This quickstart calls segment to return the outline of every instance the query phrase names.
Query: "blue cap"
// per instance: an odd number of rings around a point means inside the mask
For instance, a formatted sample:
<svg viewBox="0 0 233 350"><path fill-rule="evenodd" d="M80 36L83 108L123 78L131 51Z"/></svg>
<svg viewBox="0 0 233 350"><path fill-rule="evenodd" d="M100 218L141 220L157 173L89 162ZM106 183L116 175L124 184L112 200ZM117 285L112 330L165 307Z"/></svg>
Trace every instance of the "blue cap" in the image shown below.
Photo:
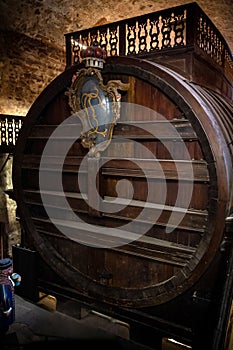
<svg viewBox="0 0 233 350"><path fill-rule="evenodd" d="M12 267L12 260L8 258L3 258L5 259L1 259L0 262L0 270L3 270L9 268L11 265Z"/></svg>

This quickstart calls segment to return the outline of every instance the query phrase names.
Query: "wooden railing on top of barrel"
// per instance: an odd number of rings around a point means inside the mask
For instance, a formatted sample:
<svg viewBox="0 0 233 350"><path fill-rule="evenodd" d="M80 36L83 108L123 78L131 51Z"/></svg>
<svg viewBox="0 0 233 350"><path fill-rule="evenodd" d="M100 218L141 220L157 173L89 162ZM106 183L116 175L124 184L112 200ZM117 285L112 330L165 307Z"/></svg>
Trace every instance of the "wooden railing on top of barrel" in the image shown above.
<svg viewBox="0 0 233 350"><path fill-rule="evenodd" d="M66 42L66 61L68 67L81 61L80 52L83 47L88 46L96 42L107 51L107 56L115 56L115 55L148 57L153 54L153 56L165 51L191 49L196 50L200 50L212 59L228 73L233 70L232 54L225 40L219 31L198 5L194 2L189 4L183 5L125 20L71 33L65 34Z"/></svg>
<svg viewBox="0 0 233 350"><path fill-rule="evenodd" d="M23 118L25 117L14 115L12 115L0 114L0 153L11 153L13 150L15 146L18 135L23 123Z"/></svg>

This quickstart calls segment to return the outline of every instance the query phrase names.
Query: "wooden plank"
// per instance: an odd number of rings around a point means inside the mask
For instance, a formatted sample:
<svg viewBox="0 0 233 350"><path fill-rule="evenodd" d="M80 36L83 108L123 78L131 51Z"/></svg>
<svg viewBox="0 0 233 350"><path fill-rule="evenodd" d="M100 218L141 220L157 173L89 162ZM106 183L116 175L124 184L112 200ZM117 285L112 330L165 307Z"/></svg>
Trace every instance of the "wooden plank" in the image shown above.
<svg viewBox="0 0 233 350"><path fill-rule="evenodd" d="M174 140L178 139L189 140L197 140L198 138L192 127L191 123L186 119L176 119L172 120L167 120L145 121L134 121L122 123L120 122L115 126L113 136L114 139L120 138L135 139L159 139Z"/></svg>
<svg viewBox="0 0 233 350"><path fill-rule="evenodd" d="M128 160L116 160L112 159L103 167L102 174L108 176L136 177L146 177L150 179L158 179L164 177L169 180L175 180L198 181L209 182L209 175L206 161L196 161L174 160L159 160L155 159L151 160L136 159L132 158ZM192 169L193 174L193 178L189 177Z"/></svg>
<svg viewBox="0 0 233 350"><path fill-rule="evenodd" d="M207 224L207 211L194 210L176 207L145 202L143 201L131 200L129 204L127 199L111 197L105 197L102 203L102 216L125 221L133 219L136 222L142 222L151 225L157 224L158 225L166 226L172 213L177 216L178 223L180 215L184 217L178 227L187 230L193 230L197 232L204 232ZM59 197L65 194L51 191L45 191L43 196L44 200L44 204L51 208L56 216L66 219L67 215L72 215L68 213L66 208L60 204ZM88 212L88 208L85 200L81 200L84 195L73 193L65 193L66 198L70 205L73 212L78 214L80 212ZM44 209L41 200L39 191L27 190L24 191L25 197L25 202L29 205L37 206L41 208L39 211L43 213ZM144 208L144 213L143 218L140 218L140 213ZM46 204L46 195L48 201Z"/></svg>
<svg viewBox="0 0 233 350"><path fill-rule="evenodd" d="M197 136L192 127L191 123L186 119L162 120L143 121L143 117L141 119L142 121L134 121L118 122L114 129L113 138L142 139L153 139L157 138L162 139L172 139L181 138L191 140L196 140ZM67 124L69 125L35 125L32 130L30 136L29 134L28 139L46 139L50 138L52 133L57 127L62 128L62 136L56 137L51 137L55 140L73 139L73 133L72 128L77 127L77 125ZM168 127L170 123L172 127Z"/></svg>
<svg viewBox="0 0 233 350"><path fill-rule="evenodd" d="M110 248L110 250L128 255L150 260L155 262L159 262L179 267L183 267L193 255L196 250L193 248L151 237L145 235L136 241L130 242L129 244L124 238L130 232L124 231L122 238L122 246ZM103 232L101 227L95 226L91 232L90 226L85 223L75 224L69 221L60 220L56 220L57 227L61 227L61 232L64 227L70 229L70 239L65 235L58 234L49 222L49 220L38 218L32 218L38 232L44 236L50 236L62 241L70 240L73 235L73 240L77 242L77 229L78 231L78 242L86 245L89 238L100 244L105 244L107 240L115 235L117 231L109 229L109 236L107 237ZM45 230L43 225L45 222L47 225ZM125 243L128 243L126 246Z"/></svg>
<svg viewBox="0 0 233 350"><path fill-rule="evenodd" d="M23 158L23 162L22 164L23 168L28 168L32 167L35 168L39 168L41 160L41 155L29 154L24 154ZM82 161L82 167L85 167L85 159L83 159L83 156L67 156L64 161L64 165L66 166L66 170L69 166L72 169L78 169ZM61 161L61 157L57 156L44 156L43 159L43 164L48 165L55 168Z"/></svg>
<svg viewBox="0 0 233 350"><path fill-rule="evenodd" d="M77 128L77 126L80 126L80 122L77 116L77 124L68 124L52 125L47 124L45 125L34 125L28 138L33 139L49 139L52 134L59 126L60 131L61 129L62 136L58 137L53 137L53 139L69 139L71 134L72 136L73 134L73 128Z"/></svg>
<svg viewBox="0 0 233 350"><path fill-rule="evenodd" d="M199 232L203 232L206 227L207 223L207 218L208 216L207 211L202 210L195 210L170 206L168 205L163 205L154 203L150 203L142 201L131 200L129 204L127 199L121 198L109 197L105 196L105 198L102 204L103 216L106 216L114 218L118 218L124 220L129 219L142 222L145 222L145 224L156 224L164 226L168 224L171 214L177 218L177 222L179 222L179 217L182 216L183 218L177 227L190 230L192 229ZM140 214L143 209L144 211L143 218L140 218ZM157 219L155 223L155 218Z"/></svg>
<svg viewBox="0 0 233 350"><path fill-rule="evenodd" d="M48 207L53 207L58 210L60 209L64 210L64 207L60 205L61 201L61 197L65 197L67 200L69 204L72 209L76 208L81 212L88 212L87 196L84 192L83 194L72 192L68 192L60 193L62 192L53 191L45 190L47 191L33 190L24 190L24 194L26 203L42 206L41 192L43 195L43 203L44 205L48 205Z"/></svg>
<svg viewBox="0 0 233 350"><path fill-rule="evenodd" d="M109 157L102 157L102 163L105 164L101 167L102 171L102 175L109 176L136 177L138 178L145 177L153 179L158 179L162 177L171 180L180 180L204 182L209 182L209 173L207 163L202 160L194 160L190 161L186 160L146 159L131 158L127 159L113 159ZM85 160L81 157L71 157L73 156L65 158L63 169L64 172L83 173L87 172L87 165ZM22 168L27 169L39 169L40 165L40 156L36 157L35 155L25 155L23 161ZM41 170L48 171L57 171L60 160L60 157L43 157L43 164L47 167L41 168ZM193 178L190 178L190 173L191 169L193 173ZM82 161L82 169L79 168L81 163Z"/></svg>

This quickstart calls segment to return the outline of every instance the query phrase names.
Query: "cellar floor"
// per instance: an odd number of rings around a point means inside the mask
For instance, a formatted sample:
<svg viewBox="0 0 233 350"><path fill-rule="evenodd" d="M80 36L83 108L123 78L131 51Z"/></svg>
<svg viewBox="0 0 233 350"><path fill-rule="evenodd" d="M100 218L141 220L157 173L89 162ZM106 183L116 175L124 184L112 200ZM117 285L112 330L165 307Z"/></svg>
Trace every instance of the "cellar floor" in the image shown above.
<svg viewBox="0 0 233 350"><path fill-rule="evenodd" d="M84 349L89 345L92 346L110 350L121 349L126 350L150 350L146 347L132 342L129 338L128 328L123 324L115 322L110 318L103 317L99 314L90 312L84 313L80 319L74 318L67 315L54 309L52 297L44 298L40 304L35 304L26 300L15 294L15 322L10 325L9 329L5 335L0 341L0 349L5 350L50 349L54 346Z"/></svg>

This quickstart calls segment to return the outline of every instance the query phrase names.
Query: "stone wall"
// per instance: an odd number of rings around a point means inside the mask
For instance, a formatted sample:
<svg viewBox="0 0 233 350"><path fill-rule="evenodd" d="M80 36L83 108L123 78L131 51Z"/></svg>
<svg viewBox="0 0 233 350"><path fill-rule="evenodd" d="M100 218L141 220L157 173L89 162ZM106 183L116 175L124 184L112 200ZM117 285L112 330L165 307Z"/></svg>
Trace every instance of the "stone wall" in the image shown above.
<svg viewBox="0 0 233 350"><path fill-rule="evenodd" d="M32 38L24 34L12 31L0 30L0 114L8 114L25 116L33 103L46 86L59 74L65 69L65 51L53 44L43 43L41 40ZM12 188L12 156L7 160L8 154L2 154L0 157L0 223L1 233L4 239L2 243L4 246L5 255L12 256L12 245L19 243L21 238L20 225L16 218L16 202L3 192ZM1 247L1 254L3 254L3 247Z"/></svg>
<svg viewBox="0 0 233 350"><path fill-rule="evenodd" d="M53 45L46 44L36 39L30 38L25 35L11 31L2 31L0 34L0 63L1 73L0 96L0 114L22 115L26 115L31 105L47 85L59 74L64 70L65 64L65 53L60 49Z"/></svg>

